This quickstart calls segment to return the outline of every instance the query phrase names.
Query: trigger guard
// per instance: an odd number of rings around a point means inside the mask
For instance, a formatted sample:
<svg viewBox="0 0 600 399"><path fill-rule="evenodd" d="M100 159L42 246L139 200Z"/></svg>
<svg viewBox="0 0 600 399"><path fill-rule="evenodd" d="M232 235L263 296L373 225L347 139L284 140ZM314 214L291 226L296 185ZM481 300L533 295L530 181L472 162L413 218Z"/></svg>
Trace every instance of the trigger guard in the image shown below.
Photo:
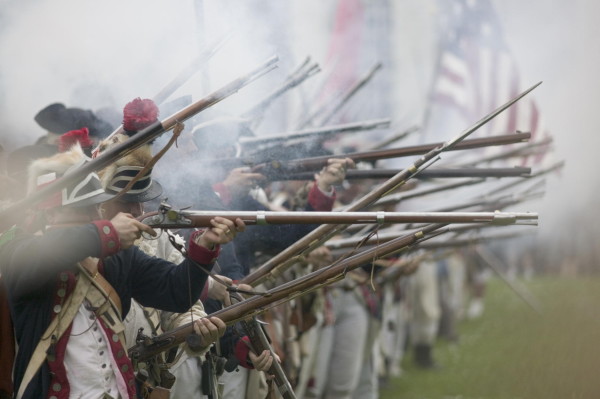
<svg viewBox="0 0 600 399"><path fill-rule="evenodd" d="M145 239L146 240L155 240L159 239L163 232L162 228L161 230L160 228L159 231L157 235L155 237L143 231L141 235L141 237Z"/></svg>

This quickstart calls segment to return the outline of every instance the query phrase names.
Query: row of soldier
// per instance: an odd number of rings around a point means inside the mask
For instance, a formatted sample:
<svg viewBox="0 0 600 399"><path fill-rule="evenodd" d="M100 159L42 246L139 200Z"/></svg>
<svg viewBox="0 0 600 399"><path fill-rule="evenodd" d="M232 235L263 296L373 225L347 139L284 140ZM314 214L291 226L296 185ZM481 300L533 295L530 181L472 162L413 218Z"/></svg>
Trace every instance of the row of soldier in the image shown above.
<svg viewBox="0 0 600 399"><path fill-rule="evenodd" d="M456 327L467 280L476 299L469 313L474 317L481 313L482 277L477 266L466 267L468 257L456 250L452 256L379 259L347 274L343 280L268 310L263 316L273 350L254 353L245 331L238 324L228 328L218 317L203 317L231 304L230 294L258 295L272 286L333 263L337 256L328 246L320 246L279 277L255 288L242 282L262 259L274 255L314 229L315 225L245 226L243 222L216 217L207 230L156 231L136 220L146 210L156 209L166 197L171 206L207 210L282 210L330 211L354 198L338 198L335 187L343 183L347 170L356 167L352 159L330 157L328 164L309 181L293 184L268 184L264 175L239 167L221 174L205 167L214 159L232 157L240 137L254 134L244 121L228 117L199 125L190 135L180 138L179 148L169 151L153 172L153 150L149 143L37 205L26 222L3 233L0 266L18 348L12 370L12 387L3 372L3 390L25 398L52 397L157 397L190 398L194 397L261 398L274 391L267 372L274 362L280 362L298 398L378 398L378 378L400 374L401 359L409 341L417 364L427 369L436 365L431 351L439 330L450 339L456 339ZM113 129L90 111L53 104L40 111L34 119L49 133L33 145L16 150L6 157L6 169L2 174L2 201L13 201L44 186L85 163L96 145L100 155L158 120L158 107L150 100L134 99L123 108L123 132L106 138ZM200 344L185 343L149 361L131 362L125 348L193 321ZM401 270L388 279L383 270ZM11 358L2 345L3 361ZM358 191L370 188L355 184Z"/></svg>

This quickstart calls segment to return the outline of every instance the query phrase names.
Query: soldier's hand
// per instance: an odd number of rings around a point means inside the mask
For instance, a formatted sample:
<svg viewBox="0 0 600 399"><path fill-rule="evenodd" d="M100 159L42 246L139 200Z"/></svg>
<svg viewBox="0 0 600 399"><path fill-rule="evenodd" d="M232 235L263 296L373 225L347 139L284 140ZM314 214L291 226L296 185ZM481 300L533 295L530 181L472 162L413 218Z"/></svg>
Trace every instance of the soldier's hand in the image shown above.
<svg viewBox="0 0 600 399"><path fill-rule="evenodd" d="M195 333L199 335L202 341L202 347L205 347L217 341L224 333L226 329L226 325L222 320L217 317L207 317L195 320L193 327Z"/></svg>
<svg viewBox="0 0 600 399"><path fill-rule="evenodd" d="M249 191L259 183L265 180L265 176L259 173L252 173L249 168L245 167L233 169L222 183L227 187L232 197L239 197L248 195Z"/></svg>
<svg viewBox="0 0 600 399"><path fill-rule="evenodd" d="M151 227L144 224L135 219L130 213L119 213L110 220L119 237L121 249L126 249L132 246L136 240L140 238L142 232L146 232L152 236L156 236L157 234Z"/></svg>
<svg viewBox="0 0 600 399"><path fill-rule="evenodd" d="M226 244L234 239L238 232L243 232L246 227L244 222L239 218L234 221L218 216L210 220L212 227L205 231L196 239L196 243L199 245L212 250L216 244Z"/></svg>
<svg viewBox="0 0 600 399"><path fill-rule="evenodd" d="M254 367L258 371L268 371L270 368L274 359L269 350L264 350L260 355L256 355L251 349L248 354L250 360ZM279 357L275 354L276 359L279 363Z"/></svg>
<svg viewBox="0 0 600 399"><path fill-rule="evenodd" d="M323 168L316 177L317 186L324 192L330 192L333 186L341 184L345 178L347 168L355 168L355 164L353 160L349 158L332 158L328 160L328 165Z"/></svg>
<svg viewBox="0 0 600 399"><path fill-rule="evenodd" d="M208 293L208 297L220 301L226 307L231 305L231 301L229 293L227 290L227 287L232 285L232 280L226 276L218 275L216 276L221 282L214 280L209 286ZM221 283L222 282L226 283L226 285ZM210 276L209 279L213 279Z"/></svg>

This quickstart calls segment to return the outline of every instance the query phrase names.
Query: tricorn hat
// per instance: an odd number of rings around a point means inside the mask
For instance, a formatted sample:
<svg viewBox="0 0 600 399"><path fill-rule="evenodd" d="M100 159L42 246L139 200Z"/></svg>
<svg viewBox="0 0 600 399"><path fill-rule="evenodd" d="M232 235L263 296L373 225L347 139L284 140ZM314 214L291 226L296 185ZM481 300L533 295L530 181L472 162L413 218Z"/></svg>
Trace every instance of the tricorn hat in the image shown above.
<svg viewBox="0 0 600 399"><path fill-rule="evenodd" d="M61 134L86 127L89 129L89 134L94 137L101 138L107 137L113 130L111 125L105 121L97 117L92 111L79 108L67 108L63 103L54 103L47 106L41 110L35 115L34 120L44 129L52 133Z"/></svg>
<svg viewBox="0 0 600 399"><path fill-rule="evenodd" d="M38 159L32 162L28 170L28 194L56 180L71 171L79 168L92 160L83 153L81 142L88 140L87 129L75 132L70 132L66 141L72 140L73 137L77 137L66 151L58 153L52 156ZM39 208L46 209L62 206L69 206L82 207L102 203L114 197L104 191L97 173L91 173L74 182L41 203Z"/></svg>

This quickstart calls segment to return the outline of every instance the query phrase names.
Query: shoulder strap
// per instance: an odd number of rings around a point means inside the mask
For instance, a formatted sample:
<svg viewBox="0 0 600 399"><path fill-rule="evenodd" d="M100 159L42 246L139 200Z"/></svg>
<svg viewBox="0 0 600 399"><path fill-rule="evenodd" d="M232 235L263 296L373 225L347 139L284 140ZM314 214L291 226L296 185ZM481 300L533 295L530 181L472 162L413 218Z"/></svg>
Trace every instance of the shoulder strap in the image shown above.
<svg viewBox="0 0 600 399"><path fill-rule="evenodd" d="M54 318L40 340L33 353L21 382L16 398L21 399L27 387L46 359L47 351L52 341L53 336L56 340L60 339L68 327L72 322L87 293L92 285L89 279L79 277L77 281L74 291L65 302L60 311Z"/></svg>

